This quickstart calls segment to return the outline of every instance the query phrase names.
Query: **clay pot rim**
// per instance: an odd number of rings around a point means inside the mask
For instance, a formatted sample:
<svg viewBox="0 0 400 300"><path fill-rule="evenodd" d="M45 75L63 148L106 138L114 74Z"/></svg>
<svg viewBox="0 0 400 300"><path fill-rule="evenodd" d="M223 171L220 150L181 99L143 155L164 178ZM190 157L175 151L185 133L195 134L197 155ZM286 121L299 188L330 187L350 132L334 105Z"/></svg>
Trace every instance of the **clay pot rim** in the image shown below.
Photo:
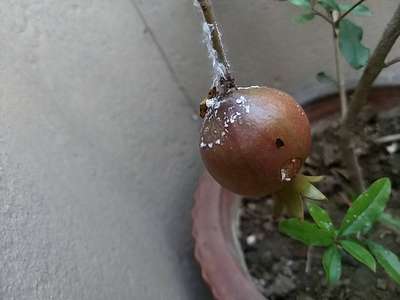
<svg viewBox="0 0 400 300"><path fill-rule="evenodd" d="M193 227L192 232L194 240L194 256L200 266L203 279L209 285L215 300L266 300L252 281L245 264L241 248L236 237L234 225L237 221L241 197L232 193L218 185L206 170L201 177L194 195L195 203L192 212ZM312 101L303 107L312 123L338 112L339 104L336 93L322 97L317 101ZM383 110L400 103L400 86L383 86L374 88L370 95L371 103L376 105L377 109Z"/></svg>

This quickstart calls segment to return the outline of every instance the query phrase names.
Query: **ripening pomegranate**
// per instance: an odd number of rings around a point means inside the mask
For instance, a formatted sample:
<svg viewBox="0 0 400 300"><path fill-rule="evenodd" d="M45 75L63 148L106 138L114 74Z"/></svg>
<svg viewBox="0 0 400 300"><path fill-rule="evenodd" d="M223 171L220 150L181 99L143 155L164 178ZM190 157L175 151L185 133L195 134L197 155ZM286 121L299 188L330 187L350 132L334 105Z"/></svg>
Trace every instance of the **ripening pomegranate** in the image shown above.
<svg viewBox="0 0 400 300"><path fill-rule="evenodd" d="M210 174L224 187L240 195L253 196L262 196L275 193L294 180L310 151L311 143L311 135L309 122L303 110L292 97L282 91L265 87L250 87L232 90L220 98L207 100L207 110L201 130L200 141L200 150L203 161Z"/></svg>

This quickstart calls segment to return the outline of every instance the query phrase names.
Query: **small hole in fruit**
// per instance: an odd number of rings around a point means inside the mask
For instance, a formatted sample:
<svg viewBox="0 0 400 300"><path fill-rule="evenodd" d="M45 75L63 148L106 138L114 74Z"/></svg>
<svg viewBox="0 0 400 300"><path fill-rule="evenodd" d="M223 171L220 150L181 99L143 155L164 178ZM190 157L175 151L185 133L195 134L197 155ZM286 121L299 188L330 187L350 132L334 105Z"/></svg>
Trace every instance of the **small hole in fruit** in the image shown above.
<svg viewBox="0 0 400 300"><path fill-rule="evenodd" d="M284 143L282 139L278 138L277 138L275 143L277 148L279 149L280 148L284 146Z"/></svg>

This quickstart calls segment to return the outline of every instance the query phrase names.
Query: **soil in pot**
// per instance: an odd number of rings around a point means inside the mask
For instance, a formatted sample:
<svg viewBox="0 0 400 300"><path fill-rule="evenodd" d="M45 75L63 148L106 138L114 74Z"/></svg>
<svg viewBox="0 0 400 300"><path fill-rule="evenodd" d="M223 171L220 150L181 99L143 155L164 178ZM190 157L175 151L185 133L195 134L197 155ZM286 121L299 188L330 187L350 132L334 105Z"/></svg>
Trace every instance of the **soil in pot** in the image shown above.
<svg viewBox="0 0 400 300"><path fill-rule="evenodd" d="M292 240L278 232L277 224L272 217L272 201L268 199L243 199L240 227L240 241L250 273L261 292L269 299L300 299L304 300L337 299L361 300L386 299L400 299L400 288L378 267L376 275L348 256L344 256L341 281L334 287L327 286L321 262L322 252L321 248L313 248L310 272L305 274L307 248L302 244ZM371 183L380 177L387 176L392 180L392 193L387 210L396 216L400 217L400 141L382 143L382 137L400 133L400 106L378 114L369 109L363 115L368 125L358 129L361 136L357 149L367 182ZM348 175L341 161L337 141L337 124L334 116L330 119L321 121L314 126L313 139L313 152L305 164L304 173L311 175L326 175L325 180L316 185L330 200L319 203L329 211L336 225L338 225L349 205ZM399 255L400 251L400 232L395 232L381 225L377 225L372 237Z"/></svg>

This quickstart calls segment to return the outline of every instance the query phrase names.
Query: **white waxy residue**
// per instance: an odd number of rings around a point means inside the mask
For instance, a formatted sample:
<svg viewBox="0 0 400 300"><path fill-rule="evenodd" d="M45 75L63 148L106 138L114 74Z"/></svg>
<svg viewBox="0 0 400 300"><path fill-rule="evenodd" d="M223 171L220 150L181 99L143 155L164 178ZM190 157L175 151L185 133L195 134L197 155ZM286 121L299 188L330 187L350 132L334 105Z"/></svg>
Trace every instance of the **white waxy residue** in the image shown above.
<svg viewBox="0 0 400 300"><path fill-rule="evenodd" d="M221 140L219 139L218 138L215 142L215 144L220 145L221 144Z"/></svg>
<svg viewBox="0 0 400 300"><path fill-rule="evenodd" d="M291 182L290 181L292 180L288 173L288 170L286 169L281 169L281 181Z"/></svg>
<svg viewBox="0 0 400 300"><path fill-rule="evenodd" d="M255 88L260 88L260 86L254 85L256 86L242 87L238 87L239 90L243 90Z"/></svg>
<svg viewBox="0 0 400 300"><path fill-rule="evenodd" d="M247 99L245 99L247 98L241 95L240 97L235 100L235 103L240 105L239 106L239 107L245 110L246 113L249 113L250 111L250 104L249 104Z"/></svg>
<svg viewBox="0 0 400 300"><path fill-rule="evenodd" d="M235 113L231 115L229 120L231 124L232 122L232 125L241 114L240 112L235 112Z"/></svg>
<svg viewBox="0 0 400 300"><path fill-rule="evenodd" d="M241 96L240 98L236 99L236 103L239 104L241 104L243 102L241 98L243 97Z"/></svg>
<svg viewBox="0 0 400 300"><path fill-rule="evenodd" d="M203 24L204 43L206 44L208 51L209 57L212 63L213 73L213 85L211 86L218 86L219 83L221 78L225 78L226 70L224 64L219 61L216 50L213 48L212 43L212 31L217 30L221 37L221 33L219 31L218 26L215 24L209 24L205 22Z"/></svg>
<svg viewBox="0 0 400 300"><path fill-rule="evenodd" d="M208 108L212 108L214 105L216 101L215 102L215 98L210 98L212 99L206 99L206 107Z"/></svg>

